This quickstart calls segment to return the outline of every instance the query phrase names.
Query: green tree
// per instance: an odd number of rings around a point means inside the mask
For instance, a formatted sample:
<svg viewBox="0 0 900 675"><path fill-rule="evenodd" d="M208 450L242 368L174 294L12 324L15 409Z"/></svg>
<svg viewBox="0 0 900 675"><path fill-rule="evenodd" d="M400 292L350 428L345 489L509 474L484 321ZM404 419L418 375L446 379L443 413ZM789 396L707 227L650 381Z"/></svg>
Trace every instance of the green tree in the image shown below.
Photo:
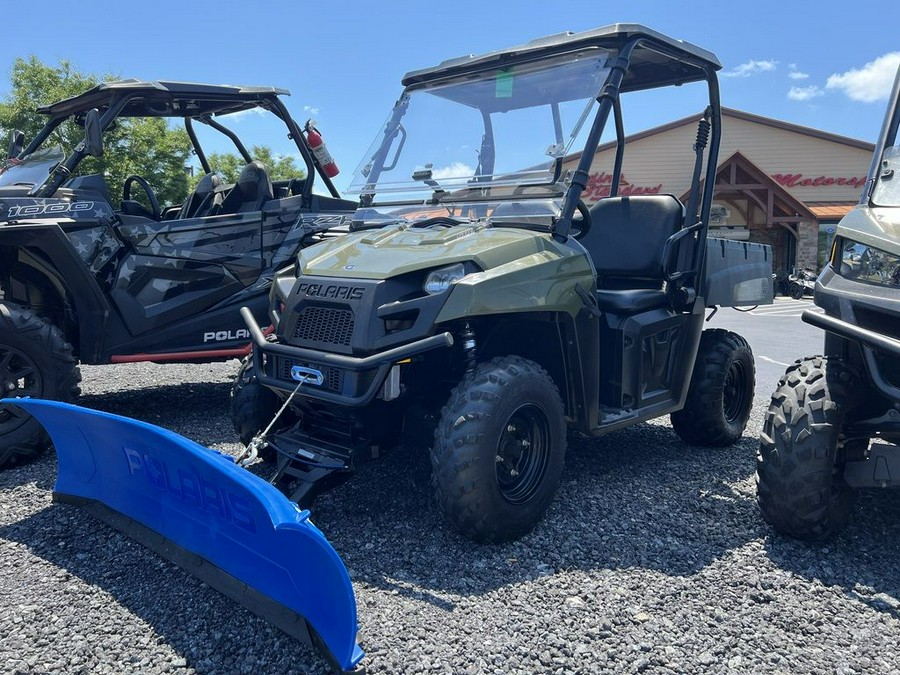
<svg viewBox="0 0 900 675"><path fill-rule="evenodd" d="M189 137L184 129L171 128L164 118L118 118L113 129L104 132L104 157L83 160L76 171L80 174L103 173L109 183L113 200L121 194L124 181L130 174L137 174L146 179L154 189L161 204L177 204L183 201L189 189L189 179L185 168L191 149ZM80 73L68 60L61 60L57 66L49 66L32 55L29 59L17 58L13 64L10 81L11 90L0 104L0 130L5 138L13 128L25 131L26 140L32 139L45 124L47 117L36 112L37 107L77 95L100 82L118 79L111 74L97 75ZM43 145L59 145L68 155L83 137L83 129L70 120L59 126Z"/></svg>
<svg viewBox="0 0 900 675"><path fill-rule="evenodd" d="M261 161L265 165L271 181L287 180L294 178L303 178L306 174L305 168L298 167L293 156L289 155L275 155L270 147L255 145L248 150L253 159ZM212 153L207 156L211 169L221 175L226 183L235 183L241 170L246 164L242 157L233 153ZM199 175L195 175L193 182L194 186L202 175L202 170Z"/></svg>

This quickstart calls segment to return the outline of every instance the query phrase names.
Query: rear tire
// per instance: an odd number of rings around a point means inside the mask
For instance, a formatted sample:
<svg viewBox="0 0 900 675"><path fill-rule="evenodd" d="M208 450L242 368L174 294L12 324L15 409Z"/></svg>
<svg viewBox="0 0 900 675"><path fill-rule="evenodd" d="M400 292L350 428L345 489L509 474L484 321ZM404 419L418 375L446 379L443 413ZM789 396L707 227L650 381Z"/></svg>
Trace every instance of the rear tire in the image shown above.
<svg viewBox="0 0 900 675"><path fill-rule="evenodd" d="M804 287L802 284L795 282L791 282L789 289L789 294L792 299L799 300L803 298L805 291Z"/></svg>
<svg viewBox="0 0 900 675"><path fill-rule="evenodd" d="M243 444L247 445L257 434L265 429L282 405L280 398L270 389L260 383L254 370L252 356L248 355L242 362L231 389L230 413L233 427ZM290 410L286 410L271 431L282 429L296 419ZM270 461L275 458L275 453L265 445L259 453L264 460Z"/></svg>
<svg viewBox="0 0 900 675"><path fill-rule="evenodd" d="M735 333L721 329L703 330L684 408L670 415L672 425L677 434L687 443L716 447L723 447L738 441L745 429L752 409L755 385L755 367L751 348L744 338Z"/></svg>
<svg viewBox="0 0 900 675"><path fill-rule="evenodd" d="M33 311L0 302L0 396L5 397L30 397L73 403L79 395L81 377L72 346L67 342L60 329L37 316ZM16 406L0 406L0 470L32 460L50 446L50 439L41 425L32 417Z"/></svg>
<svg viewBox="0 0 900 675"><path fill-rule="evenodd" d="M533 529L552 501L563 469L566 440L565 412L556 385L547 373L535 363L517 356L507 356L478 365L451 393L448 403L443 407L431 454L436 499L449 521L464 535L478 542L498 542L516 539Z"/></svg>
<svg viewBox="0 0 900 675"><path fill-rule="evenodd" d="M757 500L764 519L779 533L807 541L819 541L829 538L844 528L849 520L855 499L855 492L843 479L841 468L848 452L861 455L868 443L853 441L845 445L840 435L848 405L858 401L859 379L857 374L841 360L817 356L801 360L789 367L774 393L764 422L757 459Z"/></svg>

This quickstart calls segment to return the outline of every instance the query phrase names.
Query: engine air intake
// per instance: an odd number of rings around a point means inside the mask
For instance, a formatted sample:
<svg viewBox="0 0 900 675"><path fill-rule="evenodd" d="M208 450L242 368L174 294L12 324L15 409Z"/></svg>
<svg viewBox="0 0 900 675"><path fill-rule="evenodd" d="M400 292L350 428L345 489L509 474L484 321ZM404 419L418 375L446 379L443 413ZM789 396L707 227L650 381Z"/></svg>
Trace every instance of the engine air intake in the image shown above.
<svg viewBox="0 0 900 675"><path fill-rule="evenodd" d="M354 316L352 310L321 307L306 307L301 312L294 331L294 338L301 341L346 346L350 346L354 325Z"/></svg>

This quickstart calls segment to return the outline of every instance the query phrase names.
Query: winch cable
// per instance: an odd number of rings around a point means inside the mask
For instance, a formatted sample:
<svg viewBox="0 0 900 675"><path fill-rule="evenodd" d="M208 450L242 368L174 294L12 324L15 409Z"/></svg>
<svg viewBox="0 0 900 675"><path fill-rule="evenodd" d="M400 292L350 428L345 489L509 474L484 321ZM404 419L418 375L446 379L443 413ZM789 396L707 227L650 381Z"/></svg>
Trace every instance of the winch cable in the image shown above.
<svg viewBox="0 0 900 675"><path fill-rule="evenodd" d="M266 443L265 439L268 434L277 421L290 404L293 398L306 382L306 376L298 382L296 387L288 397L267 426L260 434L255 435L247 445L243 452L239 455L235 461L241 466L246 467L257 459L260 450Z"/></svg>

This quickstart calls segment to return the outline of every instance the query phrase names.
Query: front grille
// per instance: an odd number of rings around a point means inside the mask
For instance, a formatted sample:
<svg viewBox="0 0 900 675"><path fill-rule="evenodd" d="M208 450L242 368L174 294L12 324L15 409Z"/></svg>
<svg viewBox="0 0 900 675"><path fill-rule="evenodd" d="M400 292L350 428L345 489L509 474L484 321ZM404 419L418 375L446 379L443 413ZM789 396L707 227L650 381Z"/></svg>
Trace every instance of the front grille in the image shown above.
<svg viewBox="0 0 900 675"><path fill-rule="evenodd" d="M856 306L854 310L856 321L861 327L896 340L900 340L900 324L896 312L883 311L868 307ZM895 387L900 387L900 359L876 350L876 361L882 377Z"/></svg>
<svg viewBox="0 0 900 675"><path fill-rule="evenodd" d="M350 346L354 325L354 316L352 310L321 307L306 307L301 312L296 325L293 337L298 340L308 342L346 346Z"/></svg>
<svg viewBox="0 0 900 675"><path fill-rule="evenodd" d="M864 328L868 329L894 339L900 340L900 322L896 313L885 312L880 310L862 306L855 306L854 311L858 324Z"/></svg>
<svg viewBox="0 0 900 675"><path fill-rule="evenodd" d="M320 371L323 376L323 383L321 387L328 390L341 393L343 385L343 371L337 368L328 366L307 363L303 363L284 358L278 357L278 376L283 380L294 381L291 375L292 368L296 365L314 369Z"/></svg>

